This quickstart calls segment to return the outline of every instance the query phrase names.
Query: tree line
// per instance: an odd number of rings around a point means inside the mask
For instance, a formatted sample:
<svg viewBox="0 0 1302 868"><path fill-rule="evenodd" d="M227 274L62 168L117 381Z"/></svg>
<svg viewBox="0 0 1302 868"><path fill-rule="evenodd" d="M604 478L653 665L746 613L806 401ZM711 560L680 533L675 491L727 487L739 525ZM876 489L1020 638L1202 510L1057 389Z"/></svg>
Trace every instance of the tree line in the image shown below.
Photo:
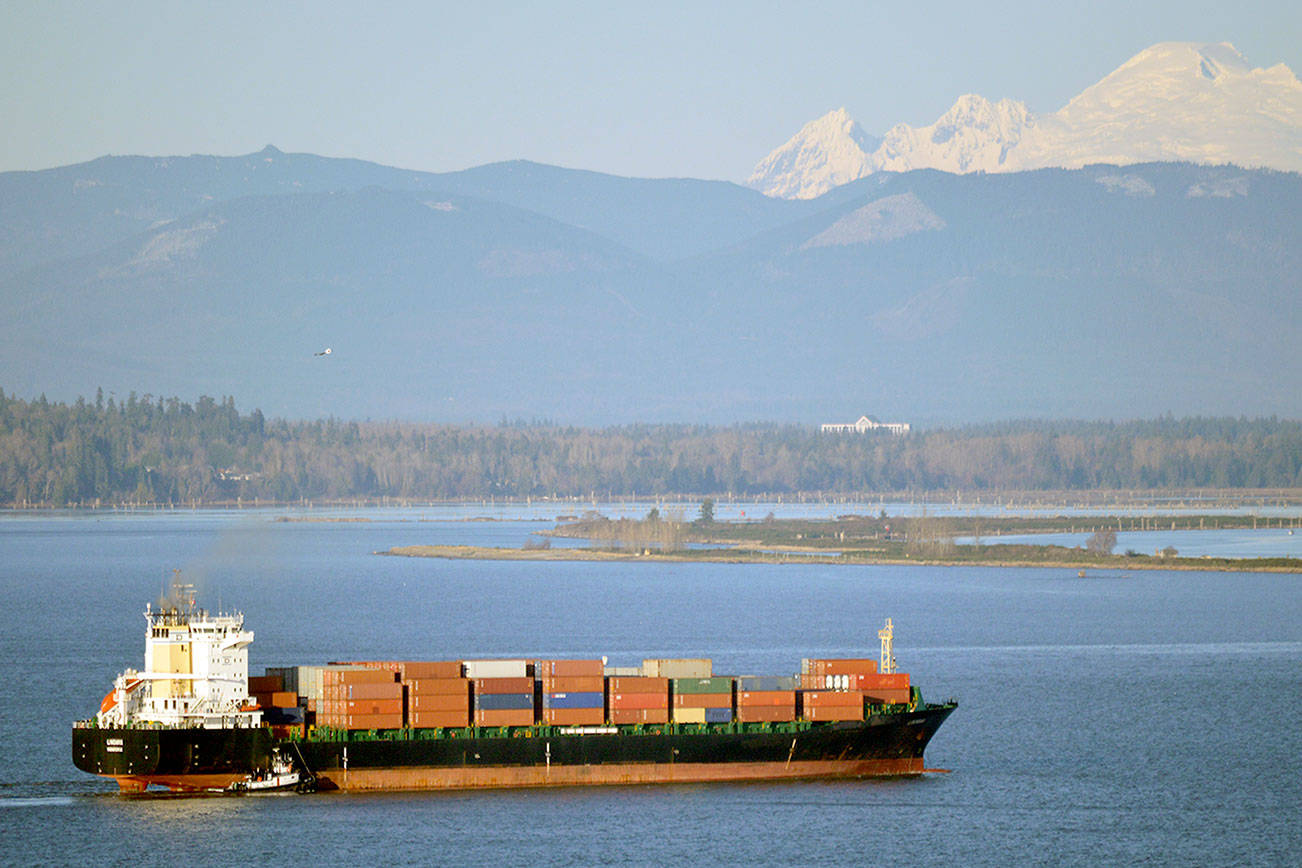
<svg viewBox="0 0 1302 868"><path fill-rule="evenodd" d="M0 504L22 506L101 505L143 503L200 504L394 498L416 500L544 497L841 494L1123 489L1146 490L1302 488L1302 422L1294 420L1205 417L1116 422L1023 421L888 434L826 434L807 426L771 424L708 426L673 424L583 428L544 423L483 425L268 419L258 410L242 414L231 397L200 397L196 403L132 393L124 402L103 396L67 403L23 399L0 391Z"/></svg>

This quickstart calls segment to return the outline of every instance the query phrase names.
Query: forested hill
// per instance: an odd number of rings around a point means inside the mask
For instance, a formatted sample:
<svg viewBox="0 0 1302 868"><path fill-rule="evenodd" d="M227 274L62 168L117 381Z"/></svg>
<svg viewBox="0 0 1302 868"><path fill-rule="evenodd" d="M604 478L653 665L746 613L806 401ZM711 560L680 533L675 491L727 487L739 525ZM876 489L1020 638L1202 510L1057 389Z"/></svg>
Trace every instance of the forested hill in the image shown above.
<svg viewBox="0 0 1302 868"><path fill-rule="evenodd" d="M69 404L16 398L0 391L0 503L11 506L107 505L125 503L197 504L371 498L446 499L500 497L547 497L886 493L890 492L1233 488L1302 488L1302 422L1276 419L1194 418L1123 422L1024 422L890 434L825 434L810 428L761 424L725 427L645 425L596 429L520 423L482 426L265 419L262 412L240 413L233 398L202 397L195 403L131 394L124 402L102 396Z"/></svg>

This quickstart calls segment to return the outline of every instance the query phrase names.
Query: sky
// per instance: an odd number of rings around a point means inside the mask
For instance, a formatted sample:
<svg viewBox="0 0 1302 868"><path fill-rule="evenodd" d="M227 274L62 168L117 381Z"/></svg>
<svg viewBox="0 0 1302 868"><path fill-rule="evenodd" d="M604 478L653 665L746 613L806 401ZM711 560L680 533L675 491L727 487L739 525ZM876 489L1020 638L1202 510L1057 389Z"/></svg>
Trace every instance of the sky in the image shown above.
<svg viewBox="0 0 1302 868"><path fill-rule="evenodd" d="M843 105L868 133L880 135L896 123L930 124L963 93L1024 100L1032 111L1052 112L1142 49L1161 41L1231 42L1254 67L1283 63L1302 75L1302 4L1295 0L1092 0L1088 3L1018 2L658 2L444 3L178 2L2 0L0 9L0 171L49 168L112 154L245 154L272 144L285 151L358 158L416 170L449 171L516 158L628 176L744 180L757 162L814 118Z"/></svg>

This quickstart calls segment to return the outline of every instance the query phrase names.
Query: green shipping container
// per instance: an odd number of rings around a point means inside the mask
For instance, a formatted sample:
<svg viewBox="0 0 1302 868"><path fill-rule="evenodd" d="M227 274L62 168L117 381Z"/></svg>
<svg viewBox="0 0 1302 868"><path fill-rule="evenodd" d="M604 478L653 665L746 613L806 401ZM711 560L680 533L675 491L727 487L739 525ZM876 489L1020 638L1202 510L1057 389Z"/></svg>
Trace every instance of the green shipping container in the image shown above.
<svg viewBox="0 0 1302 868"><path fill-rule="evenodd" d="M675 695L682 694L709 694L732 693L734 678L726 676L717 676L708 678L679 678L671 679L672 689Z"/></svg>

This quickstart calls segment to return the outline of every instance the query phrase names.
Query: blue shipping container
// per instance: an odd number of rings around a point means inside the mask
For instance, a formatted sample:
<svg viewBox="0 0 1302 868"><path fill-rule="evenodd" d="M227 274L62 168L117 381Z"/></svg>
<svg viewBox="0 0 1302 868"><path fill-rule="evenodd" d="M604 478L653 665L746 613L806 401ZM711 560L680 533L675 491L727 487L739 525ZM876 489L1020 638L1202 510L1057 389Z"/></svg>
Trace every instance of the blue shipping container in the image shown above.
<svg viewBox="0 0 1302 868"><path fill-rule="evenodd" d="M604 694L600 692L569 692L567 693L554 693L544 694L544 707L558 709L604 708Z"/></svg>
<svg viewBox="0 0 1302 868"><path fill-rule="evenodd" d="M728 723L732 721L732 710L729 708L705 708L705 721L708 723Z"/></svg>
<svg viewBox="0 0 1302 868"><path fill-rule="evenodd" d="M521 709L534 709L534 698L532 693L512 694L494 694L476 695L475 700L475 708L484 710Z"/></svg>

